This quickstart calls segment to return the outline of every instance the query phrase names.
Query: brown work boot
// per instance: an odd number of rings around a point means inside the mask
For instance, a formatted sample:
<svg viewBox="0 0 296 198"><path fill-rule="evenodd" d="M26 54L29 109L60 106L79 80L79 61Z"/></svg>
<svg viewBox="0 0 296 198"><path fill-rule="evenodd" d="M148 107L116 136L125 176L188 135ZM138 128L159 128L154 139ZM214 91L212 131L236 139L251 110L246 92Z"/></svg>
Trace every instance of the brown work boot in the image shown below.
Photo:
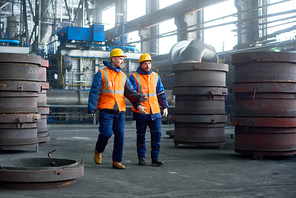
<svg viewBox="0 0 296 198"><path fill-rule="evenodd" d="M101 164L102 160L102 153L100 153L95 150L94 160L96 164Z"/></svg>
<svg viewBox="0 0 296 198"><path fill-rule="evenodd" d="M113 161L113 163L112 168L121 169L125 169L125 166L120 163L122 162Z"/></svg>

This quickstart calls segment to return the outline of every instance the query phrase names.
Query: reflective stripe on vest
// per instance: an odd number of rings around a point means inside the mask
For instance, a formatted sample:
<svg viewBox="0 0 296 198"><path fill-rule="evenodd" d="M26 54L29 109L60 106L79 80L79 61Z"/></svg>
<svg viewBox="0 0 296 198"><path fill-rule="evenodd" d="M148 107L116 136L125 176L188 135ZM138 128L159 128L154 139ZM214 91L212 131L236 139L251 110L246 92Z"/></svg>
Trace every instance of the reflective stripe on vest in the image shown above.
<svg viewBox="0 0 296 198"><path fill-rule="evenodd" d="M147 113L150 114L150 109L152 113L153 114L160 113L160 110L158 100L156 93L156 89L158 80L158 75L154 72L151 73L153 74L146 75L142 75L136 72L133 75L137 84L138 88L138 93L141 94L146 95L144 96L148 98L148 100L144 102L141 102L141 105L146 108L147 108ZM132 111L139 113L140 113L138 110L133 107L132 106ZM154 79L154 83L153 81Z"/></svg>
<svg viewBox="0 0 296 198"><path fill-rule="evenodd" d="M102 76L102 80L103 86L101 96L98 105L98 110L103 109L113 109L115 104L116 103L117 103L119 111L126 111L126 106L125 102L124 91L126 80L126 75L122 72L121 71L117 72L112 70L108 68L105 68L100 70Z"/></svg>
<svg viewBox="0 0 296 198"><path fill-rule="evenodd" d="M138 89L140 94L142 94L146 97L151 97L156 96L156 93L153 93L143 94L141 82L139 73L137 72L135 72L135 74L138 80L137 79L138 85ZM157 76L155 72L152 72L153 76L154 74L155 83L155 87L157 87Z"/></svg>
<svg viewBox="0 0 296 198"><path fill-rule="evenodd" d="M102 93L111 93L120 94L124 94L124 87L125 83L122 84L122 90L109 90L108 81L109 83L107 71L105 67L103 70L103 73L105 81L105 90L102 90ZM127 81L126 80L126 76L121 72L121 73L123 77L123 82Z"/></svg>

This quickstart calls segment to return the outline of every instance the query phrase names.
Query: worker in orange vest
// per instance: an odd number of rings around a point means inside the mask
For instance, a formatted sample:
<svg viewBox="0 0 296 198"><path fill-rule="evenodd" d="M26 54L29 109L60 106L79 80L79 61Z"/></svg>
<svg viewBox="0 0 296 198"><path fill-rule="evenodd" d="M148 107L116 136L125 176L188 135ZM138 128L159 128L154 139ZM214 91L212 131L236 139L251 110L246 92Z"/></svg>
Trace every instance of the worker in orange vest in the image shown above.
<svg viewBox="0 0 296 198"><path fill-rule="evenodd" d="M100 113L99 118L99 122L100 122L98 139L96 143L94 159L96 164L101 164L102 160L102 154L107 144L109 139L114 132L114 145L112 157L113 161L112 168L123 169L126 167L122 163L123 148L124 140L125 114L126 108L124 96L132 102L143 102L147 100L143 95L139 94L135 91L126 75L121 71L124 61L124 57L126 57L121 49L115 48L110 53L110 61L103 61L106 68L100 70L95 74L89 95L88 108L88 113L94 114L98 108Z"/></svg>
<svg viewBox="0 0 296 198"><path fill-rule="evenodd" d="M137 153L139 162L138 165L145 165L145 157L146 149L145 142L146 144L145 136L147 125L150 129L151 141L151 156L152 160L151 163L159 166L165 164L161 161L159 161L160 142L161 136L161 113L165 118L168 114L168 105L163 86L160 78L157 73L153 72L151 69L151 64L152 60L150 54L145 53L140 56L139 64L141 65L137 69L137 71L130 76L130 81L136 91L140 94L144 94L148 99L147 101L141 102L134 104L132 109L133 113L133 119L136 120L137 138ZM159 105L162 109L162 113L161 111Z"/></svg>

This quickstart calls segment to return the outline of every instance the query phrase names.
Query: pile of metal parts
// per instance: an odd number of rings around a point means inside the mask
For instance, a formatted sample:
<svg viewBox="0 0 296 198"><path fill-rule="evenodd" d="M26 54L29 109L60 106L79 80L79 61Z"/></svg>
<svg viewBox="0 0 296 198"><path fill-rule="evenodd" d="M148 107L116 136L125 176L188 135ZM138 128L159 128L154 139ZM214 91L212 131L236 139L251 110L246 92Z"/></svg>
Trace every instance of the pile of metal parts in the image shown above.
<svg viewBox="0 0 296 198"><path fill-rule="evenodd" d="M39 95L45 94L41 89L41 84L44 83L44 78L39 78L39 68L47 67L42 65L42 60L40 56L28 54L1 53L0 56L0 133L0 149L6 148L11 149L21 149L35 147L38 149L39 141L37 135L37 122L43 122L43 124L38 124L44 128L46 123L47 122L41 121L40 111L43 115L47 113L46 111L40 110L37 107ZM44 141L48 141L48 138L44 139L40 138ZM40 109L44 107L44 105L40 105ZM44 132L42 129L40 132Z"/></svg>
<svg viewBox="0 0 296 198"><path fill-rule="evenodd" d="M225 112L225 102L228 91L226 84L226 74L228 71L228 65L217 63L217 61L214 48L205 44L198 40L195 40L185 47L176 45L172 48L180 57L175 59L177 63L172 65L173 72L175 73L175 84L173 92L176 96L175 107L175 111L172 119L175 121L174 143L176 147L180 144L188 144L202 146L218 146L220 149L224 147L225 140L224 133L225 123L228 117Z"/></svg>
<svg viewBox="0 0 296 198"><path fill-rule="evenodd" d="M296 53L256 52L252 53L246 53L234 54L232 57L232 62L235 67L235 81L232 86L231 91L235 96L235 115L232 122L235 127L235 152L253 155L254 158L261 159L266 155L291 155L296 153L296 124L295 120L296 112L296 72Z"/></svg>

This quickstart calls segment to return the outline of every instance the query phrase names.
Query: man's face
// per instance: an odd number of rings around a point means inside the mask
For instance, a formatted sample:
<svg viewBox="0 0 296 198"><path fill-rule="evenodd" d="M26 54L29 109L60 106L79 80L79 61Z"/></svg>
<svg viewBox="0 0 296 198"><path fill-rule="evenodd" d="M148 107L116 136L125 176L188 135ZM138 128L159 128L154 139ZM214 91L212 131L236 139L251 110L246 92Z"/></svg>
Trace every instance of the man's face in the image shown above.
<svg viewBox="0 0 296 198"><path fill-rule="evenodd" d="M141 67L145 72L149 72L151 69L151 61L145 61L141 66Z"/></svg>
<svg viewBox="0 0 296 198"><path fill-rule="evenodd" d="M114 67L118 69L121 69L123 65L124 61L124 57L112 57L111 59L111 63L112 62Z"/></svg>

